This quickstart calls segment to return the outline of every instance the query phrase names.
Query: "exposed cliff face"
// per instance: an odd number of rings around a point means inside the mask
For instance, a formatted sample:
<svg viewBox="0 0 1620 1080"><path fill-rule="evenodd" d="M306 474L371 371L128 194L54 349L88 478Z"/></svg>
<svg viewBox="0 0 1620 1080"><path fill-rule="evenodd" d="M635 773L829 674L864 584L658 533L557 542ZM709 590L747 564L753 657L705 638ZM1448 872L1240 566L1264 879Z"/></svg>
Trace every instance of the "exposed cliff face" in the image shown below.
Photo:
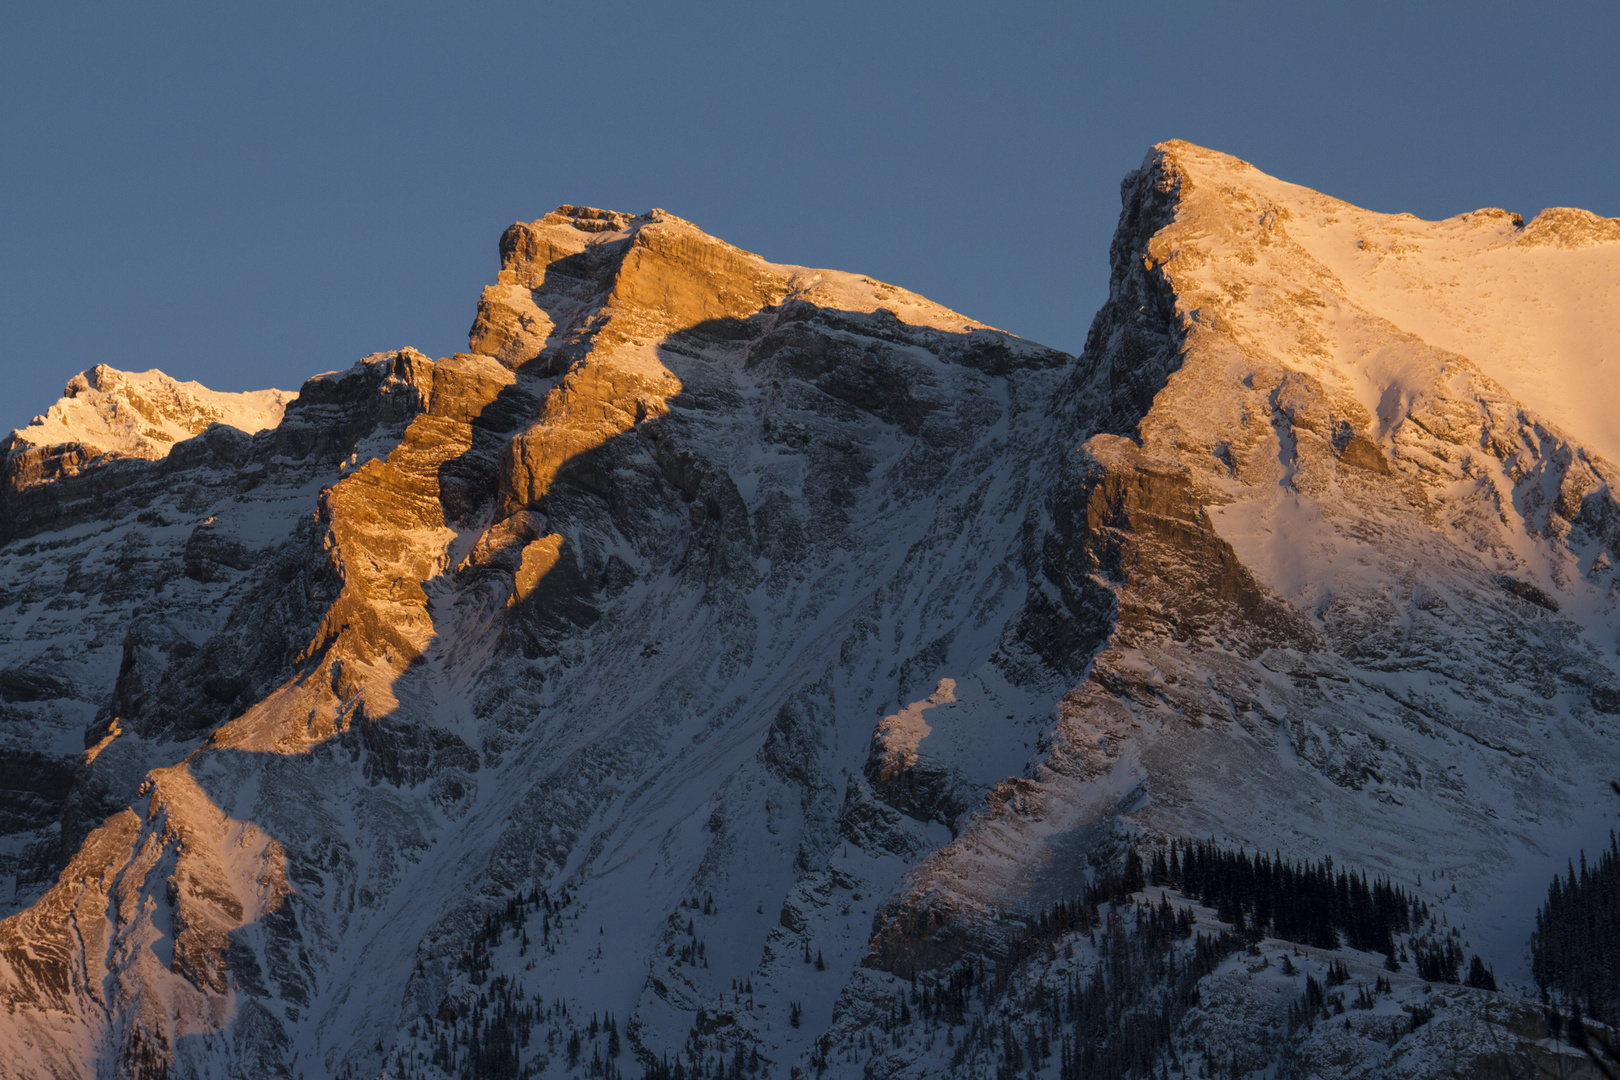
<svg viewBox="0 0 1620 1080"><path fill-rule="evenodd" d="M1099 381L1103 370L1167 372L1129 439L1102 432L1089 439L1045 502L1046 527L1029 545L1037 582L1015 636L1057 666L1065 656L1091 661L1084 681L1063 696L1047 756L1027 779L1001 787L966 832L925 859L879 913L870 964L905 975L999 947L995 933L977 934L1017 894L1037 905L1078 893L1076 846L1108 867L1126 840L1216 835L1223 843L1324 856L1428 886L1450 925L1517 980L1527 977L1528 914L1570 851L1604 844L1617 754L1610 708L1617 677L1612 464L1509 394L1492 376L1514 377L1518 360L1485 349L1479 361L1431 345L1470 311L1461 300L1422 312L1385 277L1419 290L1486 288L1523 239L1507 214L1487 211L1436 225L1382 217L1273 180L1237 160L1172 143L1126 181L1112 296L1094 325L1079 373L1107 416L1121 416L1119 380ZM1178 1036L1247 1071L1286 1061L1302 1075L1423 1075L1436 1068L1435 1045L1473 1041L1473 1054L1514 1056L1505 1027L1480 1021L1483 998L1448 999L1446 1023L1396 1049L1381 1030L1288 1045L1267 976L1224 984L1220 1001L1190 1014ZM1568 346L1545 357L1549 377L1578 387L1590 360ZM1397 267L1345 253L1322 238L1335 229L1359 235L1357 250L1396 250ZM1571 281L1602 276L1613 251L1557 268ZM1555 324L1565 315L1528 305L1516 317ZM1612 302L1614 276L1596 305Z"/></svg>
<svg viewBox="0 0 1620 1080"><path fill-rule="evenodd" d="M661 936L695 879L725 871L726 819L741 813L758 870L778 882L770 913L755 896L758 949L795 880L823 881L839 834L838 746L863 747L885 702L933 679L954 648L986 653L1022 590L1014 570L1020 523L1041 486L1028 469L1064 431L1035 423L1070 362L868 278L768 264L659 211L639 217L567 208L503 237L501 280L482 297L468 353L434 363L407 349L307 383L277 428L231 442L233 458L178 482L175 463L202 459L187 441L160 461L98 462L83 477L122 467L115 500L102 491L98 531L59 545L13 541L6 553L30 587L7 599L22 616L68 595L84 633L53 635L56 655L14 646L16 695L57 732L51 791L18 791L12 862L19 883L0 973L22 1040L16 1068L88 1070L98 1053L132 1071L205 1069L217 1055L275 1073L363 1064L403 1037L399 1011L458 1014L470 984L458 960L505 891L544 888L601 906L638 874L665 882L625 913L621 943ZM617 974L593 984L592 1004L629 1017L645 992L649 1046L656 1026L684 1027L715 988L672 959L649 979L644 960L625 959ZM891 877L928 845L921 822L907 830L878 802L872 821L889 832ZM1024 750L958 781L955 814ZM560 973L600 943L547 938L548 963ZM70 945L82 913L106 910L105 929L86 949ZM352 1001L343 1033L321 1035L339 1000ZM895 664L894 644L923 636L920 659ZM97 567L114 550L125 556L133 578ZM40 725L9 760L41 753ZM39 893L56 860L72 858L55 888ZM65 527L61 512L30 518L30 528ZM859 953L864 937L850 926L842 948ZM43 488L14 469L12 491Z"/></svg>
<svg viewBox="0 0 1620 1080"><path fill-rule="evenodd" d="M1612 564L1620 544L1602 421L1581 413L1568 431L1525 405L1516 353L1467 347L1475 298L1504 276L1599 279L1615 249L1603 220L1553 211L1522 229L1498 212L1433 224L1364 213L1185 144L1167 144L1125 181L1110 296L1079 359L1031 345L870 278L768 263L659 210L637 216L571 206L507 230L463 354L436 361L404 349L230 410L199 388L96 368L50 413L62 442L15 435L7 447L0 603L0 903L0 1064L17 1076L573 1075L607 1052L607 1012L630 1075L668 1055L880 1075L992 1074L1008 1053L998 1021L936 1038L939 1003L975 957L1018 962L960 1006L982 1021L1101 968L1086 933L1034 958L1010 946L1021 920L1170 837L1209 836L1394 875L1508 975L1517 971L1535 895L1555 863L1602 831L1592 807L1620 766L1607 724L1620 706ZM1277 1031L1293 990L1233 960L1206 976L1206 1005L1175 1016L1174 1044L1219 1046L1253 1069L1306 1061L1321 1075L1417 1074L1481 1001L1458 992L1435 1024L1389 1045L1379 1027ZM893 1003L912 979L935 996L927 1021ZM1421 991L1403 974L1384 1012ZM1426 281L1446 302L1413 306Z"/></svg>
<svg viewBox="0 0 1620 1080"><path fill-rule="evenodd" d="M178 382L159 371L125 373L102 364L73 377L57 403L14 435L18 445L38 447L74 445L88 456L106 455L150 459L163 458L177 441L187 440L216 422L251 434L277 426L287 404L295 395L286 391L267 390L236 394L212 391L194 382Z"/></svg>
<svg viewBox="0 0 1620 1080"><path fill-rule="evenodd" d="M135 462L166 458L178 441L191 444L171 465L173 471L189 470L200 463L234 465L247 435L276 426L292 394L277 389L238 394L213 392L194 382L178 382L158 371L131 374L101 364L72 378L62 398L45 413L0 442L5 459L5 485L0 490L0 541L101 516L109 502L123 498L129 485L154 482L161 471L143 469Z"/></svg>

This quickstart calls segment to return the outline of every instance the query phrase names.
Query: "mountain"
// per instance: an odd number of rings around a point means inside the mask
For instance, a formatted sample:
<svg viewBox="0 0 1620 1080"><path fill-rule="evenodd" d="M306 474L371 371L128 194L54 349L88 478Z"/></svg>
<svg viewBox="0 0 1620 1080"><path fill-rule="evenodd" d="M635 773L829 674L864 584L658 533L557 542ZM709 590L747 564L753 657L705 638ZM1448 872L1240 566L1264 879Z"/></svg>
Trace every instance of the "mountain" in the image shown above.
<svg viewBox="0 0 1620 1080"><path fill-rule="evenodd" d="M237 396L98 366L6 445L0 517L0 935L0 1072L20 1077L862 1076L1141 1075L1167 1068L1312 1077L1472 1075L1586 1059L1549 1035L1529 982L1529 932L1551 875L1608 843L1620 776L1616 471L1620 222L1554 209L1529 222L1491 209L1436 223L1363 211L1186 143L1164 143L1124 181L1110 292L1078 358L1032 344L865 276L766 263L673 216L566 207L504 233L498 282L483 290L466 353L436 361L404 348L280 391ZM1338 922L1302 934L1255 908L1261 864L1302 912L1320 881ZM1461 986L1434 972L1478 954L1504 990ZM1379 897L1380 921L1331 899L1332 895Z"/></svg>

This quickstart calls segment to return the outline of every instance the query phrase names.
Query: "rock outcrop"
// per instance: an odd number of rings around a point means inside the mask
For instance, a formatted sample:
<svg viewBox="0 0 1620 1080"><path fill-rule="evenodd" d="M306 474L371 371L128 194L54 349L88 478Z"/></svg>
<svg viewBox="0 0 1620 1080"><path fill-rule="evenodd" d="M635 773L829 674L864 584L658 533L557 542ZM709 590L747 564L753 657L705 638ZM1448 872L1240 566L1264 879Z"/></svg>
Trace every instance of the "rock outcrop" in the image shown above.
<svg viewBox="0 0 1620 1080"><path fill-rule="evenodd" d="M1601 281L1619 249L1604 218L1550 210L1528 226L1497 210L1436 223L1372 214L1275 180L1232 158L1173 142L1125 180L1110 295L1077 358L1025 342L868 277L768 263L671 216L567 207L507 230L463 353L436 361L410 349L375 354L286 395L212 395L193 384L96 368L6 447L0 550L0 1072L21 1077L664 1075L663 1068L900 1076L985 1075L1108 1060L1139 1011L1160 1009L1134 1068L1202 1052L1233 1068L1329 1076L1422 1075L1438 1062L1548 1055L1522 983L1531 899L1568 856L1604 840L1620 700L1615 577L1620 541L1606 416L1553 410L1510 343L1549 295L1538 281ZM1433 996L1405 969L1355 1023L1302 1024L1271 940L1235 956L1230 916L1179 897L1206 934L1126 992L1111 975L1143 931L1075 904L1179 839L1204 838L1388 876L1429 908L1392 949L1466 940L1516 994L1447 988ZM1338 956L1370 984L1383 958L1286 948L1310 974ZM1117 989L1111 1021L1085 1033L1080 987ZM1483 336L1472 321L1491 290L1510 310ZM1567 343L1543 366L1575 380Z"/></svg>

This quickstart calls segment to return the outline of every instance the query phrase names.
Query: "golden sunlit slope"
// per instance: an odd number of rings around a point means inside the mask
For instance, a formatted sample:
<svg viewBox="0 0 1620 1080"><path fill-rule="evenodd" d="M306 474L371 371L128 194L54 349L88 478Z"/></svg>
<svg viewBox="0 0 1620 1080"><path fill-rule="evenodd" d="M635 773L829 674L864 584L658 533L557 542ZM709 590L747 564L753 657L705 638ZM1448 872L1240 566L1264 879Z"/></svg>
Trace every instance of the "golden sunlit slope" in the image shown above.
<svg viewBox="0 0 1620 1080"><path fill-rule="evenodd" d="M1165 147L1190 177L1177 221L1208 223L1168 269L1184 297L1229 321L1239 340L1294 356L1345 378L1386 430L1438 374L1366 347L1367 320L1385 321L1390 329L1467 359L1524 405L1550 418L1590 450L1620 462L1620 276L1620 221L1573 209L1546 209L1527 225L1506 211L1487 208L1433 223L1407 214L1379 214L1274 178L1233 157L1178 142ZM1218 224L1240 209L1261 226L1253 235L1222 234Z"/></svg>

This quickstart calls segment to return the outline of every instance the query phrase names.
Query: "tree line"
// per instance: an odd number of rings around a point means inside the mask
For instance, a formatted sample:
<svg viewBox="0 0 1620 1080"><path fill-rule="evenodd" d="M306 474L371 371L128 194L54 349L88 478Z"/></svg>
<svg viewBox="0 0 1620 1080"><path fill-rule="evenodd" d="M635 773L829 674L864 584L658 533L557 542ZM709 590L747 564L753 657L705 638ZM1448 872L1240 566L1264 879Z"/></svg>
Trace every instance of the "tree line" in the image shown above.
<svg viewBox="0 0 1620 1080"><path fill-rule="evenodd" d="M1152 883L1170 887L1216 910L1219 920L1232 924L1237 932L1272 937L1330 951L1345 944L1361 951L1393 953L1395 933L1406 933L1429 917L1427 906L1387 879L1335 869L1331 857L1316 863L1291 862L1281 857L1222 848L1212 841L1175 841L1154 856L1151 871Z"/></svg>
<svg viewBox="0 0 1620 1080"><path fill-rule="evenodd" d="M1612 831L1608 850L1602 852L1592 866L1581 851L1578 872L1572 860L1566 875L1554 875L1546 901L1537 912L1532 937L1532 974L1544 997L1559 997L1579 1013L1612 1026L1620 1021L1620 848Z"/></svg>

